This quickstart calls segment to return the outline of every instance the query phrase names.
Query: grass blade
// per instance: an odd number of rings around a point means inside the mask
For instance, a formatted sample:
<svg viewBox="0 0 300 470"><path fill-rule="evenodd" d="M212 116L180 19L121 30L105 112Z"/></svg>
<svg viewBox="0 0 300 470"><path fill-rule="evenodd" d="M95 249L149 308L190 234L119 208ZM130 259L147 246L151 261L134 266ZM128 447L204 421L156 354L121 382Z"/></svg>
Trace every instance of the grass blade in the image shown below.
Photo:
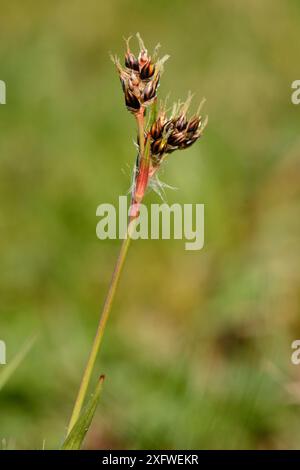
<svg viewBox="0 0 300 470"><path fill-rule="evenodd" d="M62 450L79 450L81 447L88 430L89 430L91 423L97 407L99 400L103 382L105 377L102 375L99 380L94 393L91 397L82 413L74 425L64 442L62 446Z"/></svg>

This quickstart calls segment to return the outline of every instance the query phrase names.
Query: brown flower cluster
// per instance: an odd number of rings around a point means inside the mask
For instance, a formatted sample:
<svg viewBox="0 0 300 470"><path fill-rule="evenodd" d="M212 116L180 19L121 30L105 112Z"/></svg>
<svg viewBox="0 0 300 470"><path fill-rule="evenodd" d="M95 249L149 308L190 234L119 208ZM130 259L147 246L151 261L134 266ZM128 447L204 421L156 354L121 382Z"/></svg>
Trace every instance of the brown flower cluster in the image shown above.
<svg viewBox="0 0 300 470"><path fill-rule="evenodd" d="M135 113L139 112L142 108L150 105L156 97L159 84L160 76L164 62L168 59L168 55L159 60L156 60L158 46L154 52L153 59L149 55L139 34L137 34L140 47L140 51L137 57L131 52L129 44L130 38L126 40L127 48L125 56L125 67L122 67L118 58L114 57L112 58L117 68L125 98L125 102L128 110Z"/></svg>
<svg viewBox="0 0 300 470"><path fill-rule="evenodd" d="M174 110L170 118L167 117L165 111L160 111L158 116L152 125L149 133L151 137L151 159L154 166L159 165L166 154L170 154L176 150L182 150L188 148L200 138L208 120L203 120L199 112L191 117L187 118L187 109L191 98L188 98L187 102L183 104L179 110Z"/></svg>
<svg viewBox="0 0 300 470"><path fill-rule="evenodd" d="M152 56L150 56L139 34L137 34L140 49L137 56L132 52L129 45L130 37L126 42L126 49L124 67L116 56L111 58L116 65L124 94L127 109L134 114L138 127L138 143L139 152L135 168L132 195L132 203L135 207L134 217L138 212L138 208L143 198L150 181L155 175L166 156L176 150L183 150L194 144L201 136L207 123L207 118L203 119L200 114L201 105L196 113L189 117L187 113L191 102L191 94L184 103L180 102L174 105L169 118L165 104L160 106L157 112L157 92L164 62L169 58L165 56L161 59L157 59L158 45ZM149 118L146 123L146 110L150 108Z"/></svg>

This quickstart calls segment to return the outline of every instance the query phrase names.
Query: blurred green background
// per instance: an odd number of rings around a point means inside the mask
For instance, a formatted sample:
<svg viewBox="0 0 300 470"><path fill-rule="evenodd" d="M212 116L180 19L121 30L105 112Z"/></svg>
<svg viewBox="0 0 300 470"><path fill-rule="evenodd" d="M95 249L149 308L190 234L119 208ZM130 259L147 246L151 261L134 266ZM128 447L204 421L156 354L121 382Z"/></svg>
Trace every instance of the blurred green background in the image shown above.
<svg viewBox="0 0 300 470"><path fill-rule="evenodd" d="M300 448L300 366L291 365L291 341L300 338L299 239L300 138L299 129L300 107L291 104L291 83L299 78L299 37L300 5L298 0L214 0L188 1L76 0L62 1L13 0L0 3L0 78L7 84L7 104L0 107L0 254L0 339L6 341L8 363L32 335L38 333L36 344L0 393L0 435L3 447L33 449L59 447L65 431L120 243L96 239L96 207L103 202L117 203L119 195L127 194L134 157L135 123L124 107L120 84L108 52L123 54L123 37L140 31L150 51L160 41L162 54L170 53L159 91L161 98L170 92L170 100L185 98L189 89L195 92L195 106L205 95L209 123L204 139L187 151L172 154L160 177L178 190L167 190L167 202L205 203L205 248L199 252L185 251L183 241L137 241L131 246L97 366L97 372L107 374L101 402L85 444L86 448L189 449L253 449ZM148 194L146 202L160 202L157 194Z"/></svg>

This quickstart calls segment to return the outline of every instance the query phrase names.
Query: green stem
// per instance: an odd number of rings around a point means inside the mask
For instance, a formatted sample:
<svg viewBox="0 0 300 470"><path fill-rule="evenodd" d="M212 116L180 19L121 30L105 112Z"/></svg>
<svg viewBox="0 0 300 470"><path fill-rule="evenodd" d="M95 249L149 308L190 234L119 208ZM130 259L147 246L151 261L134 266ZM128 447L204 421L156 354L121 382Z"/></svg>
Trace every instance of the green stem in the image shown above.
<svg viewBox="0 0 300 470"><path fill-rule="evenodd" d="M80 415L81 411L86 395L101 343L104 332L118 284L120 276L126 257L130 243L131 235L135 225L136 217L131 215L129 221L126 236L122 243L117 261L115 266L107 295L105 301L94 340L82 378L68 427L67 432L67 436L69 434ZM139 137L140 155L140 160L143 160L144 156L144 114L145 110L141 106L140 112L136 115Z"/></svg>
<svg viewBox="0 0 300 470"><path fill-rule="evenodd" d="M84 401L90 381L93 370L99 350L101 342L116 291L121 272L124 264L130 243L133 224L130 222L126 236L122 243L119 254L113 273L109 288L100 318L97 330L92 347L83 375L68 427L67 434L68 435L79 417Z"/></svg>

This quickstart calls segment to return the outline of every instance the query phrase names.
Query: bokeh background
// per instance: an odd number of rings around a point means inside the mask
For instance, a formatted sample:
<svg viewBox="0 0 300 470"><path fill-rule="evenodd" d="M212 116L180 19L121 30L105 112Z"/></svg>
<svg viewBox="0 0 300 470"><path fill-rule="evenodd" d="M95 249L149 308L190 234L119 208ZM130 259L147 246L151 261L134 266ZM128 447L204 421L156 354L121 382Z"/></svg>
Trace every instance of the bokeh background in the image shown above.
<svg viewBox="0 0 300 470"><path fill-rule="evenodd" d="M205 248L197 252L185 251L183 241L136 241L131 247L97 365L97 372L107 374L99 409L86 440L85 448L190 449L255 449L300 448L300 368L291 363L291 341L300 338L299 242L300 224L299 214L300 152L299 126L300 108L291 103L291 83L299 77L299 37L300 5L298 0L203 0L199 1L65 0L54 1L14 0L0 3L0 79L7 83L7 104L0 107L0 309L0 339L6 340L8 364L32 336L37 335L35 344L0 392L0 437L4 448L30 449L57 448L62 441L118 250L119 241L101 241L96 238L96 207L103 202L117 203L119 195L127 194L134 157L135 124L124 106L120 85L108 52L123 54L123 37L139 31L150 50L160 41L162 53L170 53L160 89L161 98L170 92L170 100L185 98L189 89L195 92L195 106L205 95L209 123L204 139L187 151L172 154L160 177L178 190L167 190L167 202L205 203ZM156 194L148 194L146 202L160 202Z"/></svg>

